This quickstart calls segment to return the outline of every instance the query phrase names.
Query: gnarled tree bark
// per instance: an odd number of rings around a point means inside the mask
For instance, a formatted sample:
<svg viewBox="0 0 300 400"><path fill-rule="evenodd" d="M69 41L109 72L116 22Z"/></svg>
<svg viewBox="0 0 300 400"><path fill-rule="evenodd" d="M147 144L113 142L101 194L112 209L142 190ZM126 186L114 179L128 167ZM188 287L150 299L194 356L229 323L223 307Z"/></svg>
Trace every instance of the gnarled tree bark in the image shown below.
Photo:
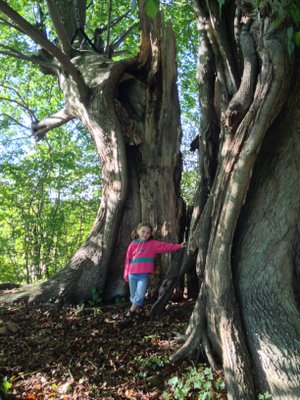
<svg viewBox="0 0 300 400"><path fill-rule="evenodd" d="M188 250L198 248L198 271L204 272L204 279L186 334L186 343L172 358L173 362L191 356L202 347L213 367L220 361L224 370L229 399L253 399L260 393L269 391L275 399L296 399L300 392L295 382L299 382L299 313L293 290L292 277L298 276L293 268L300 251L296 243L299 236L295 223L286 224L283 214L276 213L276 222L279 226L274 237L267 240L268 246L261 243L269 236L266 228L258 235L260 228L266 219L257 215L266 214L264 202L265 188L270 178L258 168L254 171L259 176L261 195L257 198L253 187L251 203L247 203L246 197L251 181L254 165L266 135L270 135L274 128L275 121L285 120L288 93L297 93L290 85L293 66L298 74L299 68L287 51L285 25L275 26L272 22L272 14L264 9L259 19L254 17L254 9L249 8L249 3L239 2L240 12L233 12L235 2L228 2L220 14L215 1L207 9L204 2L194 1L195 7L199 20L199 26L205 27L214 58L217 90L213 93L218 112L220 129L217 168L207 200L190 238ZM234 25L243 31L238 35L243 58L243 72L237 77L239 61L232 56L239 54L239 47L228 54L228 43L234 43ZM279 203L273 198L267 203L270 216L287 201L287 197L281 196ZM299 215L299 198L292 203L291 222ZM295 140L292 131L282 130L287 147ZM246 210L251 207L249 214L245 210L248 220L239 218L244 202ZM292 188L288 185L290 198L297 197L296 185ZM283 310L285 315L279 323L274 315ZM284 280L280 268L283 264L287 273ZM200 232L208 232L208 240L200 236ZM298 110L294 104L293 115L298 115ZM298 155L298 144L294 149L294 155ZM233 17L240 16L239 25ZM277 247L273 257L270 250ZM206 62L210 64L211 58L205 57ZM208 69L207 64L198 67ZM243 232L243 240L239 236L239 232ZM294 171L295 180L299 174ZM275 282L282 282L277 288ZM249 13L254 20L249 21ZM282 183L283 192L287 191ZM200 142L206 139L200 136Z"/></svg>
<svg viewBox="0 0 300 400"><path fill-rule="evenodd" d="M99 211L88 238L73 256L67 266L54 277L39 286L13 294L12 298L41 301L54 301L60 304L77 303L91 299L93 289L107 299L127 294L127 287L122 276L126 248L131 240L130 231L142 220L151 221L161 239L178 241L180 215L181 211L179 192L181 165L180 146L181 132L176 81L177 74L175 60L175 37L170 24L165 26L159 13L153 21L145 14L145 1L141 0L139 4L141 23L141 46L139 55L131 60L115 61L91 48L87 49L76 48L76 42L71 40L78 22L73 19L81 15L81 23L85 15L67 7L67 3L58 6L48 0L49 10L61 44L62 51L39 33L7 5L0 1L0 9L20 24L22 29L48 51L58 66L58 79L66 101L64 110L42 121L34 123L33 130L37 137L43 137L51 127L58 126L70 119L77 118L87 127L95 144L102 170L103 189ZM166 257L161 259L162 271L166 270L170 258ZM87 2L82 0L76 4L85 7ZM6 301L12 299L7 295Z"/></svg>

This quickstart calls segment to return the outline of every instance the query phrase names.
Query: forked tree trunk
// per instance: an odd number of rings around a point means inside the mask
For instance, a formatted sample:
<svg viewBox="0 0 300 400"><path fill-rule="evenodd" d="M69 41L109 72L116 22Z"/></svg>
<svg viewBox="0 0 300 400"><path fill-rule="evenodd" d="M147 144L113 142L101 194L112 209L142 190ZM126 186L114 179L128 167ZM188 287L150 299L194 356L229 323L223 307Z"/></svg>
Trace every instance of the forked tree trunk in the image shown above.
<svg viewBox="0 0 300 400"><path fill-rule="evenodd" d="M299 54L289 57L287 50L285 27L275 27L270 18L247 19L248 8L236 12L235 33L238 40L236 50L232 51L234 26L234 2L227 2L220 17L217 2L209 2L209 10L200 2L194 1L203 38L201 58L206 64L200 67L200 80L211 69L215 71L217 78L213 91L204 92L204 100L214 98L216 112L220 119L219 150L217 157L211 151L203 156L209 157L203 169L204 173L210 173L206 165L218 165L216 172L209 176L213 182L199 220L195 222L189 242L189 249L198 251L197 266L198 271L204 272L204 278L196 305L186 332L186 343L173 357L173 362L190 356L202 346L212 366L216 366L220 359L224 370L229 399L255 399L259 393L269 391L274 399L295 399L299 397L300 366L299 313L295 299L293 281L299 274L299 236L295 222L300 210L297 183L299 176L296 164L292 166L295 185L282 182L283 194L276 199L266 191L271 182L281 183L279 179L259 169L255 171L261 185L259 191L256 183L252 201L246 204L247 219L240 218L239 229L235 235L237 222L250 185L253 168L266 134L271 135L275 126L279 135L284 136L286 149L271 149L280 153L282 160L277 167L288 180L283 167L293 158L289 153L291 143L296 140L293 130L283 130L284 122L279 125L273 121L278 117L281 122L290 106L286 102L287 94L295 98L296 88L290 84L294 56L296 70ZM202 125L209 128L200 132L200 148L205 148L212 140L214 131L211 114L204 109ZM243 59L243 71L239 79L239 68L235 57L238 53ZM276 156L271 153L269 160L258 166L273 164L275 170ZM289 117L298 115L299 111L293 100L293 107ZM276 208L289 208L289 216L285 219L283 213ZM293 147L295 158L299 156L299 143ZM271 233L267 230L273 217ZM242 244L240 240L238 232L243 232Z"/></svg>

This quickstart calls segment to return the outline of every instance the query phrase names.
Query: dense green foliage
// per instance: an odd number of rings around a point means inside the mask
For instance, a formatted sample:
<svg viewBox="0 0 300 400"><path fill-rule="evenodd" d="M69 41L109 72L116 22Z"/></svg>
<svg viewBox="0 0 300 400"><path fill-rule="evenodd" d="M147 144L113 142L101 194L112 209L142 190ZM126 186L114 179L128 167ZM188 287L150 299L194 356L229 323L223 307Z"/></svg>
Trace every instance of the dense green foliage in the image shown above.
<svg viewBox="0 0 300 400"><path fill-rule="evenodd" d="M0 233L1 237L0 274L2 281L31 281L48 277L62 267L86 236L95 216L100 192L99 169L89 143L85 143L85 138L67 132L62 136L59 131L49 134L47 142L32 146L30 152L16 159L12 153L7 154L1 165L0 183L1 219ZM81 155L85 151L84 157Z"/></svg>
<svg viewBox="0 0 300 400"><path fill-rule="evenodd" d="M30 132L30 125L32 120L40 119L56 111L62 99L54 78L44 75L35 67L10 58L10 67L7 71L1 70L1 115L0 124L1 128L0 147L1 153L0 176L0 216L1 220L0 229L1 250L0 255L0 282L32 282L36 280L44 279L53 274L62 267L86 236L93 222L101 193L100 171L97 158L91 141L84 130L73 122L62 128L56 129L49 133L45 141L36 143Z"/></svg>
<svg viewBox="0 0 300 400"><path fill-rule="evenodd" d="M55 77L43 74L38 66L26 59L35 55L39 50L36 44L27 36L7 25L8 18L0 15L0 57L1 61L0 74L0 151L1 155L0 176L0 247L0 282L32 282L48 278L62 268L87 235L95 217L101 194L101 171L93 144L84 128L75 121L49 132L44 141L36 142L30 131L31 123L49 116L62 108L64 102ZM179 76L178 81L182 116L184 168L182 191L186 201L191 203L195 184L197 156L193 157L189 150L190 143L197 133L198 119L197 85L195 76L197 35L194 16L190 2L186 0L161 2L161 9L166 19L171 21L177 37L178 65ZM112 4L111 20L116 21L122 17L120 23L113 24L110 34L110 44L115 44L121 36L130 29L130 33L118 48L120 52L115 59L131 57L137 53L139 44L137 1L123 0ZM31 0L27 1L8 1L10 5L32 24L44 30L51 41L55 41L55 33L45 4ZM103 39L107 41L108 33L106 29L109 19L109 0L94 0L88 4L85 33L92 40L95 28L103 29ZM147 12L152 16L156 15L158 1L153 1L148 4Z"/></svg>

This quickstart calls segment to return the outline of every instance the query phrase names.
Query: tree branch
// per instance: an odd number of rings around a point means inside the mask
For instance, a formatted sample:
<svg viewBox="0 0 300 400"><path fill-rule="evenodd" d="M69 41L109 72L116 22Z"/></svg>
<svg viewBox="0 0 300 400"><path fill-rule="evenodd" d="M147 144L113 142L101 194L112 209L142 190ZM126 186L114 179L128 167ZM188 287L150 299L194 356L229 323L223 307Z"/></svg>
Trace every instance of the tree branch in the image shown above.
<svg viewBox="0 0 300 400"><path fill-rule="evenodd" d="M88 89L79 70L74 66L69 57L66 56L58 47L53 44L46 38L42 34L42 33L28 22L8 5L2 0L0 0L0 11L2 12L15 23L16 23L21 30L29 36L38 44L43 48L47 50L61 65L64 70L69 73L77 85L79 91L82 98L86 97L88 93Z"/></svg>
<svg viewBox="0 0 300 400"><path fill-rule="evenodd" d="M34 54L29 55L25 55L14 49L7 46L1 45L0 44L0 48L6 49L8 51L1 51L0 49L0 54L15 58L15 59L19 59L30 62L31 63L45 67L50 70L54 70L54 71L59 69L58 65L49 62L44 60L39 56Z"/></svg>
<svg viewBox="0 0 300 400"><path fill-rule="evenodd" d="M111 23L112 5L112 0L109 0L109 8L108 19L107 34L107 38L106 42L105 51L104 50L105 55L109 56L110 52L110 35Z"/></svg>
<svg viewBox="0 0 300 400"><path fill-rule="evenodd" d="M6 101L17 104L19 106L23 109L27 111L30 115L32 119L35 119L34 112L23 102L22 102L12 99L4 97L0 97L1 102L2 101Z"/></svg>
<svg viewBox="0 0 300 400"><path fill-rule="evenodd" d="M7 26L19 31L19 32L24 33L21 29L17 26L2 18L0 18L0 24Z"/></svg>
<svg viewBox="0 0 300 400"><path fill-rule="evenodd" d="M151 52L150 32L152 23L150 17L148 17L146 10L146 1L144 0L139 0L138 5L140 24L141 39L140 50L138 57L138 61L141 67L146 64L150 56Z"/></svg>
<svg viewBox="0 0 300 400"><path fill-rule="evenodd" d="M31 128L32 133L33 133L37 140L37 141L42 140L47 132L54 128L61 126L67 122L74 118L75 117L71 114L67 108L65 108L50 116L40 121L35 121L37 122L32 123Z"/></svg>
<svg viewBox="0 0 300 400"><path fill-rule="evenodd" d="M1 87L6 90L15 93L17 97L19 97L22 102L25 103L25 102L24 98L20 95L19 91L17 90L13 87L1 84L0 83L0 87Z"/></svg>
<svg viewBox="0 0 300 400"><path fill-rule="evenodd" d="M119 38L114 41L111 45L111 46L113 49L114 50L120 46L120 44L124 42L127 37L128 37L132 30L138 26L138 23L132 25L129 29L121 34Z"/></svg>
<svg viewBox="0 0 300 400"><path fill-rule="evenodd" d="M25 129L29 129L29 127L22 124L13 117L10 115L5 113L1 113L3 114L0 114L1 116L5 117L9 120L13 121L15 124L16 125L17 125ZM2 121L4 121L3 119Z"/></svg>
<svg viewBox="0 0 300 400"><path fill-rule="evenodd" d="M62 23L59 14L57 10L57 7L53 0L46 0L50 16L51 19L57 34L62 46L63 50L64 53L69 56L71 55L72 49L71 44L63 24Z"/></svg>

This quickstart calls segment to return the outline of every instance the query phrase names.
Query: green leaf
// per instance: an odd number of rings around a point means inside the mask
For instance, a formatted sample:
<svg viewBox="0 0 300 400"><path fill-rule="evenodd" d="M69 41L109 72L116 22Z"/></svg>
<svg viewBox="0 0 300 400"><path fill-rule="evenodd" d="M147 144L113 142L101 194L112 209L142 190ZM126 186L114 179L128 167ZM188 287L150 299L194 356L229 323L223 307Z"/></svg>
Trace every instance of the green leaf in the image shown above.
<svg viewBox="0 0 300 400"><path fill-rule="evenodd" d="M294 42L297 48L298 47L299 49L300 45L300 31L299 31L295 33L294 36Z"/></svg>
<svg viewBox="0 0 300 400"><path fill-rule="evenodd" d="M178 377L175 376L169 379L168 384L174 387L176 387L180 381Z"/></svg>
<svg viewBox="0 0 300 400"><path fill-rule="evenodd" d="M159 0L147 0L146 7L146 11L147 15L151 17L151 18L155 18L156 15L159 9Z"/></svg>
<svg viewBox="0 0 300 400"><path fill-rule="evenodd" d="M267 390L267 392L259 394L258 397L259 400L268 400L272 398L272 396Z"/></svg>
<svg viewBox="0 0 300 400"><path fill-rule="evenodd" d="M7 377L5 376L3 379L2 383L2 387L5 398L6 397L10 388L12 387L12 383L8 381Z"/></svg>
<svg viewBox="0 0 300 400"><path fill-rule="evenodd" d="M210 393L209 392L205 392L200 395L199 400L208 400L212 397L210 397Z"/></svg>
<svg viewBox="0 0 300 400"><path fill-rule="evenodd" d="M212 380L213 380L213 376L211 368L205 368L204 373L206 375L207 379Z"/></svg>

